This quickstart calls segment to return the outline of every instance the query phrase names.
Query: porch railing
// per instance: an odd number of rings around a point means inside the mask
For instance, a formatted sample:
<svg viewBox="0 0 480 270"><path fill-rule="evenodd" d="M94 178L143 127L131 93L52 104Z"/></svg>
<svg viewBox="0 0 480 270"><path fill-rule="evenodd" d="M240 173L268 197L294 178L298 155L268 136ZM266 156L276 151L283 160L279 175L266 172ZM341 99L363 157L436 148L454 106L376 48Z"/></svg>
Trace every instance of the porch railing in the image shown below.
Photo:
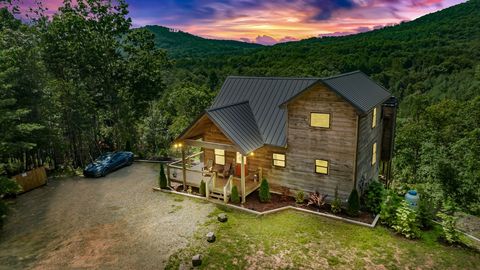
<svg viewBox="0 0 480 270"><path fill-rule="evenodd" d="M215 172L213 172L211 176L207 181L205 185L206 199L210 198L210 192L214 192L215 184L217 176L217 173Z"/></svg>
<svg viewBox="0 0 480 270"><path fill-rule="evenodd" d="M228 203L229 198L230 198L232 186L233 184L233 175L230 175L230 176L227 182L223 188L223 192L224 200L225 203Z"/></svg>

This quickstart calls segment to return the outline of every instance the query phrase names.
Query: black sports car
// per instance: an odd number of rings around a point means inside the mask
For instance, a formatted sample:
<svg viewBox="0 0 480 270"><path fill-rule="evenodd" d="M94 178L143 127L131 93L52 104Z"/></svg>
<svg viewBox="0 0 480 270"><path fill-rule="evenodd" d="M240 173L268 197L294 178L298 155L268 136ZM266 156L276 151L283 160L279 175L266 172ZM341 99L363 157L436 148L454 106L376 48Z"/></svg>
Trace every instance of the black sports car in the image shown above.
<svg viewBox="0 0 480 270"><path fill-rule="evenodd" d="M133 163L134 157L132 152L128 152L120 151L122 152L106 153L99 157L93 162L87 165L84 170L83 173L85 177L102 177L113 171L122 167L131 165Z"/></svg>

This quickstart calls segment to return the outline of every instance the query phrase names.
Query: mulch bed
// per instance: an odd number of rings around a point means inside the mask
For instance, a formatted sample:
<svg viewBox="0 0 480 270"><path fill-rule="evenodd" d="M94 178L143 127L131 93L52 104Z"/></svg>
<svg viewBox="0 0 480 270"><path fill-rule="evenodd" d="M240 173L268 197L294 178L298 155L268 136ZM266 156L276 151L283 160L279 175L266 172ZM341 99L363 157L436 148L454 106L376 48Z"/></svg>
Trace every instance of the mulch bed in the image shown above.
<svg viewBox="0 0 480 270"><path fill-rule="evenodd" d="M370 213L361 211L358 217L351 217L346 214L344 209L341 213L334 214L329 210L331 209L330 204L326 204L319 209L311 205L307 206L308 200L304 200L304 204L297 204L293 197L285 197L279 194L271 193L271 199L269 202L265 203L260 202L258 192L254 192L246 197L246 202L242 207L259 212L264 212L270 210L281 208L287 206L292 206L301 208L315 212L319 212L336 216L369 224L373 223L376 216ZM192 194L200 196L198 188L192 187ZM228 203L233 205L240 206L242 204L235 204L230 202ZM177 191L182 192L181 185Z"/></svg>
<svg viewBox="0 0 480 270"><path fill-rule="evenodd" d="M330 204L326 204L321 208L319 209L313 206L314 205L307 206L308 200L305 200L304 204L300 205L296 203L294 197L289 197L285 198L281 195L273 193L271 193L271 198L270 202L266 203L261 203L259 199L258 192L254 192L246 197L246 202L243 206L246 208L260 212L263 212L287 206L293 206L305 209L316 212L319 212L327 214L334 215L344 218L353 220L365 223L370 224L374 221L375 216L370 213L361 211L358 217L349 217L346 213L342 212L337 214L333 214L330 210ZM239 206L241 204L233 204Z"/></svg>

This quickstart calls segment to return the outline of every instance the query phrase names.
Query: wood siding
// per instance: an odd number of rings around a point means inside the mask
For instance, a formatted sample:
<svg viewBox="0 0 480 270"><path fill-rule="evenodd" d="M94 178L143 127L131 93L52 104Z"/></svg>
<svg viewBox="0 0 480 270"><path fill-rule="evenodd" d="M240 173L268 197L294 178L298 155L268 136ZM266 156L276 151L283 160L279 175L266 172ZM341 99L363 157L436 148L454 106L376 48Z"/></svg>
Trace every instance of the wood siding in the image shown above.
<svg viewBox="0 0 480 270"><path fill-rule="evenodd" d="M357 161L356 177L357 181L357 188L360 193L364 192L364 187L374 178L378 176L381 148L381 136L383 127L381 113L381 106L377 104L377 124L375 128L372 128L372 116L373 108L368 114L361 116L359 120ZM372 158L373 144L377 143L376 158L376 163L372 166Z"/></svg>
<svg viewBox="0 0 480 270"><path fill-rule="evenodd" d="M353 107L336 94L322 85L318 85L288 104L287 144L286 155L286 168L270 170L269 177L274 184L285 186L295 190L302 190L308 192L317 191L324 194L329 194L332 198L337 184L341 198L347 198L353 186L354 179L356 135L357 125L357 113ZM330 128L318 128L310 126L310 116L311 112L330 113ZM329 173L325 175L315 173L315 159L327 160Z"/></svg>
<svg viewBox="0 0 480 270"><path fill-rule="evenodd" d="M234 145L233 144L212 121L209 120L204 126L203 140L207 142L213 142L225 144ZM235 152L225 151L225 164L230 163L235 164L236 154ZM203 149L204 153L204 162L206 163L209 159L215 161L214 154L214 149Z"/></svg>

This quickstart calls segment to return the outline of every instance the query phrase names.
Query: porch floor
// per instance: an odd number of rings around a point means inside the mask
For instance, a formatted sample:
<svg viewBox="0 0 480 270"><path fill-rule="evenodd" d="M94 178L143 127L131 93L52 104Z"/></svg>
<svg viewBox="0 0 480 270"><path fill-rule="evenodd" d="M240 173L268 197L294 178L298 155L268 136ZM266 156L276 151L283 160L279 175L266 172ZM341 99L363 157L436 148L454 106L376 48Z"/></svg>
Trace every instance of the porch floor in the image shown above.
<svg viewBox="0 0 480 270"><path fill-rule="evenodd" d="M206 183L212 176L205 176L202 172L202 168L204 167L203 162L197 162L188 167L186 172L187 182L187 186L191 186L199 188L202 180ZM170 167L170 173L169 177L170 181L177 183L183 184L183 173L181 168ZM258 188L260 184L259 181L255 181L250 177L246 177L245 183L246 195L247 196ZM228 178L226 179L220 176L217 176L213 192L223 194L223 187L227 184ZM233 181L233 185L237 186L240 196L241 194L241 181L240 177L234 176Z"/></svg>

